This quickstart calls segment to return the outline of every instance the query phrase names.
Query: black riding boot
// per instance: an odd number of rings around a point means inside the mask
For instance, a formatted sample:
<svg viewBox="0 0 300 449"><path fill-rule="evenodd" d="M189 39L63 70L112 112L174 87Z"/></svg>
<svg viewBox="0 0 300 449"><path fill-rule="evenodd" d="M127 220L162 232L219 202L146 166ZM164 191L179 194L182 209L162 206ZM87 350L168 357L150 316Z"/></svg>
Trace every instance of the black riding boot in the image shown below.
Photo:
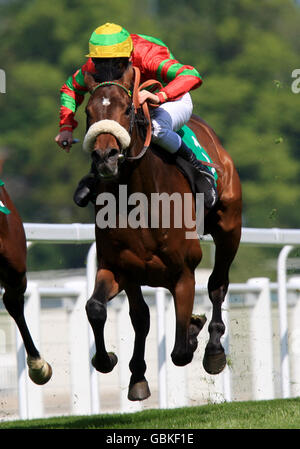
<svg viewBox="0 0 300 449"><path fill-rule="evenodd" d="M93 170L93 166L90 172L80 180L76 189L73 196L73 199L76 205L80 207L86 207L89 202L90 201L94 203L96 198L96 191L97 177Z"/></svg>
<svg viewBox="0 0 300 449"><path fill-rule="evenodd" d="M215 205L218 198L217 190L215 183L215 179L208 167L201 163L196 157L192 150L183 142L182 142L181 146L175 154L181 157L185 160L191 163L193 167L197 169L201 173L204 175L204 179L208 182L208 188L205 194L204 200L206 209L211 209Z"/></svg>

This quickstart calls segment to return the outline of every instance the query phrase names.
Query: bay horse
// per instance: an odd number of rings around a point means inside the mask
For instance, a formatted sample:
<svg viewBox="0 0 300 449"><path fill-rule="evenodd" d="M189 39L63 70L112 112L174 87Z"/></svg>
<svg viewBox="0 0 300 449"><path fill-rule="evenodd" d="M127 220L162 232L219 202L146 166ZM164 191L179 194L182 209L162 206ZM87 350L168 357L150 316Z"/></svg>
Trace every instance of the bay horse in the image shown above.
<svg viewBox="0 0 300 449"><path fill-rule="evenodd" d="M142 295L141 286L163 287L169 290L174 299L176 318L175 341L171 357L174 364L180 367L190 363L197 346L197 337L206 320L192 314L195 291L194 271L201 261L202 253L199 239L185 239L187 229L184 224L180 229L171 224L169 228L125 227L120 225L100 228L96 221L95 229L98 265L94 290L86 305L87 316L94 333L96 352L91 362L98 372L106 373L111 371L117 363L117 356L111 352L107 352L104 337L104 328L107 316L107 303L122 290L126 292L129 302L129 313L135 333L133 354L129 364L131 374L128 393L129 400L143 400L150 396L150 390L145 376L146 366L144 358L146 338L149 330L149 309ZM87 132L83 144L84 149L91 152L92 162L100 178L97 188L98 198L101 193L112 194L116 199L116 208L120 206L118 198L118 186L126 185L128 195L142 191L148 199L152 193L172 193L179 192L181 196L191 192L190 184L176 165L174 156L166 157L166 150L160 150L151 143L148 149L144 144L142 120L136 103L137 89L134 85L139 72L132 66L128 67L121 79L110 82L97 83L91 73L85 73L85 83L91 95L86 106L87 122ZM200 143L207 151L218 168L218 179L217 186L219 198L213 209L205 212L205 232L212 235L215 245L215 262L208 284L208 291L212 306L212 317L208 327L209 337L203 360L203 366L209 374L219 374L226 366L226 356L220 340L225 330L221 309L229 284L229 269L238 249L241 235L241 188L239 178L231 158L222 146L214 131L200 118L193 116L188 124L196 135ZM95 207L96 219L103 206L97 199ZM193 203L193 214L195 214L195 203Z"/></svg>
<svg viewBox="0 0 300 449"><path fill-rule="evenodd" d="M35 383L39 385L45 384L51 378L52 372L51 366L41 357L39 352L35 346L27 326L24 314L24 296L27 286L27 278L26 273L27 269L26 260L27 256L26 237L22 221L19 214L2 182L0 188L0 198L1 204L6 205L7 213L0 212L0 285L4 288L3 302L8 312L14 320L21 334L27 354L27 361L29 377Z"/></svg>

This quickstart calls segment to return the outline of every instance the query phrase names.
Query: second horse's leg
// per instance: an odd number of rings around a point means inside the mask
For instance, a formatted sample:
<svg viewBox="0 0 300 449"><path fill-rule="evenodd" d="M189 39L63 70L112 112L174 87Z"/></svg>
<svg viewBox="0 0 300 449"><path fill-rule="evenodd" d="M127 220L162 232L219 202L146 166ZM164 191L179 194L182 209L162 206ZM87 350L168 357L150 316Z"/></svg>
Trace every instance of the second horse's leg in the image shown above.
<svg viewBox="0 0 300 449"><path fill-rule="evenodd" d="M14 278L13 285L5 284L4 286L5 292L3 296L3 301L7 310L14 320L19 330L22 337L27 355L27 363L29 370L29 376L32 381L38 385L42 385L49 381L52 375L52 367L40 356L39 352L35 346L28 328L27 325L24 314L24 293L26 289L26 276L21 274L20 278Z"/></svg>

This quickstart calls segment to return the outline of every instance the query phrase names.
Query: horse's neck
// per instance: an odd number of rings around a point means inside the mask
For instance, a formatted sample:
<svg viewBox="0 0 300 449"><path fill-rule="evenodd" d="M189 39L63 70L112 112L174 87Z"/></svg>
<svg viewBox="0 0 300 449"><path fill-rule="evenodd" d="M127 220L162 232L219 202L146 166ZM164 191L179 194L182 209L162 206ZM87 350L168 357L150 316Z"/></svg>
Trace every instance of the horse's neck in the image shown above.
<svg viewBox="0 0 300 449"><path fill-rule="evenodd" d="M137 192L156 192L157 190L155 172L155 167L154 156L150 147L149 147L144 155L140 159L133 162L134 166L131 171L130 182L132 189ZM135 157L139 155L142 151L144 147L144 142L139 133L136 128L132 139L134 143L131 148L131 155Z"/></svg>
<svg viewBox="0 0 300 449"><path fill-rule="evenodd" d="M139 193L137 192L146 193L156 192L158 191L152 165L151 149L149 148L143 158L139 162L134 162L135 166L132 169L130 178L128 180L128 187L132 193Z"/></svg>

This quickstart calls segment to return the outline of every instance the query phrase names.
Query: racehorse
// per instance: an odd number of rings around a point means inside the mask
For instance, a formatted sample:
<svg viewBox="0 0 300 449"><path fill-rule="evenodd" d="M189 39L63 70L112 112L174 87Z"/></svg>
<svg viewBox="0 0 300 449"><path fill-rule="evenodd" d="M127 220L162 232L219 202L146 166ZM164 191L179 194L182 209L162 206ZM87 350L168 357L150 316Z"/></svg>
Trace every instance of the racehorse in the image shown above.
<svg viewBox="0 0 300 449"><path fill-rule="evenodd" d="M4 186L1 181L0 194L0 204L5 205L6 213L0 212L0 283L4 290L3 299L4 304L7 310L14 320L21 334L27 354L27 361L29 376L33 382L39 385L45 384L51 378L52 372L51 367L40 355L34 344L25 320L24 313L24 295L27 285L26 269L26 255L27 251L25 234L22 222L19 214Z"/></svg>
<svg viewBox="0 0 300 449"><path fill-rule="evenodd" d="M129 364L131 375L128 393L129 400L143 400L150 396L150 390L145 376L146 366L144 356L146 339L149 329L149 309L142 295L141 286L164 287L170 291L174 299L176 318L175 342L171 357L174 364L180 367L190 363L197 346L197 337L206 320L192 314L195 291L194 271L203 257L199 239L185 239L186 226L176 227L171 223L169 228L157 227L145 227L135 228L123 226L119 217L116 226L101 227L97 225L97 217L104 205L98 199L101 192L116 197L116 208L120 207L118 196L118 186L126 185L128 195L142 191L148 199L152 193L172 193L179 192L182 197L187 193L191 193L191 187L185 176L176 165L174 156L167 157L165 150L160 150L152 144L144 145L145 134L148 142L151 135L145 129L137 103L137 86L138 71L131 65L119 80L97 83L91 74L85 73L85 83L91 95L86 106L87 122L87 131L83 144L84 149L91 152L92 162L99 176L97 191L98 195L95 206L96 224L95 228L98 265L94 290L86 305L87 316L94 333L96 350L92 363L98 372L106 373L111 371L117 363L117 356L111 352L107 352L104 337L104 328L107 316L107 302L124 289L129 301L129 313L135 333L133 354ZM221 309L229 284L229 269L238 249L241 233L241 188L239 178L231 158L222 146L214 131L200 118L192 115L189 125L218 168L218 202L211 211L205 211L205 232L212 235L215 245L215 262L208 284L208 291L212 306L212 317L208 327L209 337L203 360L203 366L209 374L219 374L226 366L226 356L220 340L225 330ZM192 211L195 217L195 200ZM149 209L149 214L158 212Z"/></svg>

